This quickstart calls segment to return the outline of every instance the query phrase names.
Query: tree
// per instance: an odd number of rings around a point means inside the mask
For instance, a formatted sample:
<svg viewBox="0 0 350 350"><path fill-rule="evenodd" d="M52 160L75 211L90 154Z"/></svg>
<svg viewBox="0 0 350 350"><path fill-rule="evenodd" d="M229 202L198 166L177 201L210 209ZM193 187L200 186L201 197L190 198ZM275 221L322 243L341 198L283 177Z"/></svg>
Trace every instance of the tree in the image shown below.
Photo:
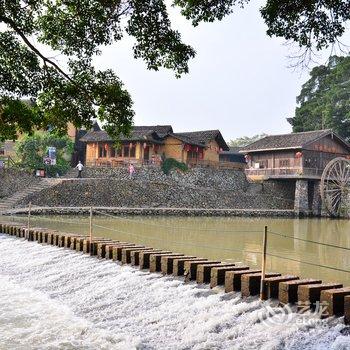
<svg viewBox="0 0 350 350"><path fill-rule="evenodd" d="M49 176L56 176L56 174L63 175L70 167L70 161L74 146L72 141L67 135L61 136L54 133L44 132L37 132L32 135L27 135L18 141L17 146L17 155L19 159L19 165L24 168L31 170L39 169L44 167L43 159L48 153L48 147L56 147L56 165L50 165L46 167Z"/></svg>
<svg viewBox="0 0 350 350"><path fill-rule="evenodd" d="M329 61L328 65L323 65L313 68L310 74L310 78L302 87L300 94L297 98L298 105L296 108L294 117L287 119L293 127L293 132L307 131L332 128L332 129L347 140L350 141L350 57L344 57L332 56Z"/></svg>
<svg viewBox="0 0 350 350"><path fill-rule="evenodd" d="M259 140L260 139L265 137L268 136L267 134L263 133L259 134L258 134L251 137L246 136L240 137L236 139L232 140L229 141L229 146L232 147L243 147L252 143Z"/></svg>
<svg viewBox="0 0 350 350"><path fill-rule="evenodd" d="M111 136L117 138L120 133L129 134L133 118L132 99L120 80L112 70L96 71L92 63L93 57L100 54L100 47L118 42L126 33L135 39L133 50L134 57L144 59L148 69L157 70L162 67L174 70L177 77L188 72L188 61L196 55L194 49L182 42L180 33L172 28L165 0L0 0L0 139L15 139L17 134L50 127L59 132L64 133L68 120L78 127L91 127L91 118L98 117ZM345 30L345 23L349 18L348 1L333 0L317 1L289 1L268 0L260 12L268 26L268 35L283 37L309 49L314 46L318 50L335 43ZM180 8L182 14L196 26L201 22L220 20L232 12L235 5L244 6L250 0L173 0L171 4ZM64 69L55 59L48 56L35 45L33 39L58 53L66 65ZM31 98L33 103L28 105L21 102L22 98Z"/></svg>

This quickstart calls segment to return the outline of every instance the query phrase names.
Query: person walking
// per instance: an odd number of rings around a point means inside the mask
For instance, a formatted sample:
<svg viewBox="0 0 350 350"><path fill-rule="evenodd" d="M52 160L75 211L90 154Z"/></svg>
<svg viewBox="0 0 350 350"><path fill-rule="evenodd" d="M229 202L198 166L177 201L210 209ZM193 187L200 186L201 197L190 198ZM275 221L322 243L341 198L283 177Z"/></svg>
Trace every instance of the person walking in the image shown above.
<svg viewBox="0 0 350 350"><path fill-rule="evenodd" d="M79 161L76 167L78 170L78 174L77 178L82 178L82 171L84 167L82 163L80 162L82 161Z"/></svg>
<svg viewBox="0 0 350 350"><path fill-rule="evenodd" d="M133 177L135 172L135 168L133 164L129 163L128 169L129 173L129 176L130 180L134 178Z"/></svg>

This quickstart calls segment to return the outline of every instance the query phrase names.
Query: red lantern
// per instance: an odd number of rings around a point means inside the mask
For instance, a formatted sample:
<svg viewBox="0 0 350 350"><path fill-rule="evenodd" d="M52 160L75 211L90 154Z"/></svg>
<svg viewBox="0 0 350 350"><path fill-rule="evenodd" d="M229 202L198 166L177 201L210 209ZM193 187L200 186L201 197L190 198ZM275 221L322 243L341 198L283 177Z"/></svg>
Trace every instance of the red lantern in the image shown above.
<svg viewBox="0 0 350 350"><path fill-rule="evenodd" d="M104 148L107 152L108 149L108 146L109 145L105 144L104 147Z"/></svg>
<svg viewBox="0 0 350 350"><path fill-rule="evenodd" d="M298 152L295 154L295 158L299 159L300 158L302 157L302 152L298 151L300 152Z"/></svg>
<svg viewBox="0 0 350 350"><path fill-rule="evenodd" d="M129 143L129 148L132 148L133 147L133 143Z"/></svg>
<svg viewBox="0 0 350 350"><path fill-rule="evenodd" d="M143 148L146 149L147 148L147 144L146 141L143 145Z"/></svg>

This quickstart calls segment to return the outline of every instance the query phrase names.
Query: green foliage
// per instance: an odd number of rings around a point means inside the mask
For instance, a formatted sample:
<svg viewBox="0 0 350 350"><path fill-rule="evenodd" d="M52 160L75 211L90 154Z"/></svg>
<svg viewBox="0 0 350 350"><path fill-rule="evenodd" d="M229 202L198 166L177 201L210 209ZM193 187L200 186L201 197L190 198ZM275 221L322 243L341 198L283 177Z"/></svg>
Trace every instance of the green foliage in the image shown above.
<svg viewBox="0 0 350 350"><path fill-rule="evenodd" d="M187 171L188 170L188 166L185 163L179 162L173 158L167 158L162 164L162 166L161 166L164 173L164 174L168 175L172 169L178 169L183 172Z"/></svg>
<svg viewBox="0 0 350 350"><path fill-rule="evenodd" d="M18 142L16 152L19 159L19 165L24 168L31 170L33 170L45 168L49 176L56 176L56 174L62 175L67 172L70 167L70 161L74 146L72 140L67 136L60 136L54 133L42 132L37 132L30 136L26 136ZM42 159L47 155L48 147L56 147L56 165L45 166Z"/></svg>
<svg viewBox="0 0 350 350"><path fill-rule="evenodd" d="M350 142L350 57L344 57L332 56L327 66L322 65L314 68L310 74L310 78L302 87L301 93L297 98L298 107L296 108L294 117L287 119L293 127L293 132L307 131L330 128Z"/></svg>
<svg viewBox="0 0 350 350"><path fill-rule="evenodd" d="M232 147L243 147L252 143L259 140L260 139L265 137L268 136L267 134L263 133L259 134L258 134L251 137L246 136L240 137L236 139L232 140L229 141L229 146Z"/></svg>
<svg viewBox="0 0 350 350"><path fill-rule="evenodd" d="M35 130L50 127L62 134L66 131L67 122L71 122L78 128L84 126L90 129L92 118L99 117L107 130L116 140L120 133L126 134L130 131L134 114L131 97L116 74L111 71L97 71L93 65L93 58L100 53L100 47L115 44L126 34L134 38L133 56L144 60L148 69L157 70L162 67L173 70L177 78L188 71L188 61L195 56L194 48L182 42L180 33L172 28L165 0L59 0L55 1L41 0L0 0L0 139L13 139L20 133L31 133ZM295 41L301 47L321 49L335 42L344 31L345 22L350 18L347 0L305 1L289 1L267 0L261 12L268 27L268 34ZM235 5L242 7L250 0L173 0L172 5L180 8L182 15L191 20L194 26L202 22L211 22L222 19L233 11ZM31 42L36 41L58 53L67 66L66 70L62 69L56 61L45 55ZM30 106L20 100L30 97L34 103Z"/></svg>
<svg viewBox="0 0 350 350"><path fill-rule="evenodd" d="M301 47L311 48L313 47L317 50L323 49L336 42L339 37L345 32L345 22L350 19L349 0L300 1L290 0L281 1L279 0L267 0L265 6L261 9L261 13L268 27L267 34L270 36L276 36L295 42Z"/></svg>

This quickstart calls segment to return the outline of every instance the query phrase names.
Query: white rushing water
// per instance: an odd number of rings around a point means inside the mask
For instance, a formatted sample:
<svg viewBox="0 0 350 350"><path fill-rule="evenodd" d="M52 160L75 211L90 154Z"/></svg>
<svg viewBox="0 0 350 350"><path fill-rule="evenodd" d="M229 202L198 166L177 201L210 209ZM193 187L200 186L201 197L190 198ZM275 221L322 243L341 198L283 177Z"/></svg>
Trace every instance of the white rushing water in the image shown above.
<svg viewBox="0 0 350 350"><path fill-rule="evenodd" d="M268 323L261 322L262 304L255 297L242 302L239 293L225 294L218 290L212 291L207 287L198 286L194 283L186 284L180 279L153 274L109 261L104 261L61 248L48 246L0 235L0 349L190 349L321 349L350 350L350 336L342 335L341 330L345 327L340 320L329 319L312 323L313 319L299 314L290 314L288 322L280 323L280 314L270 318Z"/></svg>

